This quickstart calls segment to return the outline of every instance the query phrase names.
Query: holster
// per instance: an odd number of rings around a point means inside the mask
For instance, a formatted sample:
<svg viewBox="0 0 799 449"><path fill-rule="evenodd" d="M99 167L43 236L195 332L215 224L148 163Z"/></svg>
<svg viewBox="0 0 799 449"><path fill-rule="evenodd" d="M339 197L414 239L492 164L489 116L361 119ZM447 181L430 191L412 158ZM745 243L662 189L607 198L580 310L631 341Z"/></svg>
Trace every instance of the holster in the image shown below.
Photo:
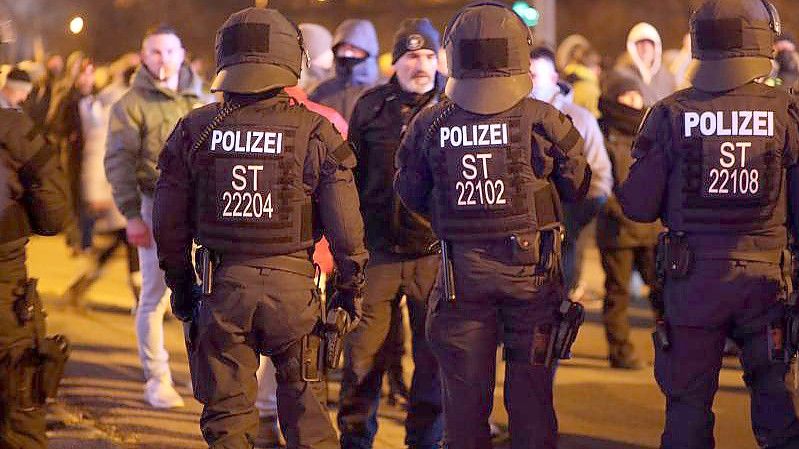
<svg viewBox="0 0 799 449"><path fill-rule="evenodd" d="M336 308L328 311L325 325L324 346L325 344L324 364L325 368L331 370L339 369L341 357L343 350L345 331L349 322L349 315L343 308Z"/></svg>
<svg viewBox="0 0 799 449"><path fill-rule="evenodd" d="M662 272L665 279L681 279L687 277L690 273L693 267L694 261L694 256L687 242L687 238L683 232L667 232L660 234L658 244L658 253L657 260L660 264L658 270Z"/></svg>
<svg viewBox="0 0 799 449"><path fill-rule="evenodd" d="M40 365L35 380L36 389L41 395L40 399L43 403L47 398L55 398L57 395L58 388L64 374L65 367L71 353L69 340L64 335L55 335L44 339L39 349Z"/></svg>
<svg viewBox="0 0 799 449"><path fill-rule="evenodd" d="M556 319L554 323L549 323L538 326L535 330L531 348L529 354L529 363L535 366L544 366L548 368L552 367L557 360L566 360L571 358L571 349L577 337L579 329L585 320L585 310L581 304L564 299L556 313ZM519 360L519 356L506 349L504 357L508 360Z"/></svg>
<svg viewBox="0 0 799 449"><path fill-rule="evenodd" d="M691 265L684 260L679 263L673 262L670 256L674 254L674 250L670 251L670 246L675 245L668 233L661 233L658 239L658 243L656 253L656 281L650 293L650 299L655 317L655 327L652 333L652 337L655 348L665 352L669 350L671 345L670 330L669 324L665 318L665 307L664 290L667 277L671 269L676 269L681 266L686 267L683 271L687 276L687 267ZM683 260L685 256L683 253ZM678 274L681 272L677 270Z"/></svg>
<svg viewBox="0 0 799 449"><path fill-rule="evenodd" d="M799 309L797 303L799 299L799 290L796 288L799 281L797 274L799 268L796 251L786 251L783 252L782 267L782 271L784 287L783 289L785 297L785 314L783 322L783 335L785 350L785 360L789 361L795 358L799 352Z"/></svg>
<svg viewBox="0 0 799 449"><path fill-rule="evenodd" d="M799 311L797 308L796 304L787 306L784 322L784 334L785 356L787 361L789 361L796 357L799 352Z"/></svg>
<svg viewBox="0 0 799 449"><path fill-rule="evenodd" d="M577 337L579 329L583 323L585 318L585 311L582 304L565 299L561 304L557 313L558 317L558 321L550 338L550 342L545 363L546 366L552 366L556 360L566 360L571 358L571 349Z"/></svg>
<svg viewBox="0 0 799 449"><path fill-rule="evenodd" d="M36 287L38 280L30 279L21 286L21 291L14 303L14 309L21 326L30 325L34 327L33 345L11 353L10 359L11 378L15 378L16 387L12 387L11 391L17 393L17 398L23 407L43 405L48 398L55 398L70 352L70 345L68 339L62 335L45 337L45 318L41 303Z"/></svg>
<svg viewBox="0 0 799 449"><path fill-rule="evenodd" d="M2 396L8 400L9 407L13 409L27 409L41 407L44 403L42 396L35 387L35 381L38 364L38 359L35 348L30 342L23 341L6 349L0 362L0 369L5 374L0 379Z"/></svg>

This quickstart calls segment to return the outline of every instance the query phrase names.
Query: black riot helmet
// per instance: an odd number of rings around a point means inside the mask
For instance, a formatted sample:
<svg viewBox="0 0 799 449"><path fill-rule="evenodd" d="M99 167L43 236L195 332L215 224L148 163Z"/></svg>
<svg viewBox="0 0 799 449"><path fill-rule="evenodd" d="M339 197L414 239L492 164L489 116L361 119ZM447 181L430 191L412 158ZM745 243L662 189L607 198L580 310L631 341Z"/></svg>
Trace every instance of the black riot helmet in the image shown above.
<svg viewBox="0 0 799 449"><path fill-rule="evenodd" d="M446 94L460 107L471 112L481 114L496 114L509 109L528 96L532 88L532 81L529 71L529 56L533 43L531 31L518 15L501 2L483 1L469 4L456 14L446 29L443 42L446 49L450 75L446 88Z"/></svg>
<svg viewBox="0 0 799 449"><path fill-rule="evenodd" d="M701 61L692 85L701 90L711 92L723 92L746 84L758 78L768 76L772 70L773 46L776 36L781 33L781 22L776 8L766 0L706 0L694 14L691 20L692 52L694 57Z"/></svg>
<svg viewBox="0 0 799 449"><path fill-rule="evenodd" d="M231 93L252 94L266 91L281 87L293 86L297 84L300 74L304 50L301 32L297 26L275 9L257 8L251 7L232 14L217 32L215 48L216 56L217 74L211 86L211 92L221 91Z"/></svg>

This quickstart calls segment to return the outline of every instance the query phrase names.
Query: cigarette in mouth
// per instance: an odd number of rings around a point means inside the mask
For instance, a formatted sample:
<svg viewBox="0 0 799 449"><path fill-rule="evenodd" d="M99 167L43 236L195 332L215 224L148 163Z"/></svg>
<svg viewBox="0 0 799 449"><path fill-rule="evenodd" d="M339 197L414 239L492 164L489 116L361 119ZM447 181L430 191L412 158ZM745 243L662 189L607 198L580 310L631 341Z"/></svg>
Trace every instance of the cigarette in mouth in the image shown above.
<svg viewBox="0 0 799 449"><path fill-rule="evenodd" d="M161 67L159 70L158 76L160 81L162 81L166 80L167 76L166 75L166 71L164 67Z"/></svg>

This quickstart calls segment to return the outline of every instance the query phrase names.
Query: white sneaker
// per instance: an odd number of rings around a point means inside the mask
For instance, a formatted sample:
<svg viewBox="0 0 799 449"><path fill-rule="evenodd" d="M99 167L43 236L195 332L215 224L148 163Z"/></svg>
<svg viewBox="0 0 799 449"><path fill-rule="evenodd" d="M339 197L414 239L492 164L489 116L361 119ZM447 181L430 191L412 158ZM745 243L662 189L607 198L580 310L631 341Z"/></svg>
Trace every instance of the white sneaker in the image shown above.
<svg viewBox="0 0 799 449"><path fill-rule="evenodd" d="M179 408L184 407L184 402L181 396L175 389L171 382L154 378L148 380L145 386L144 398L146 402L156 409L162 409Z"/></svg>

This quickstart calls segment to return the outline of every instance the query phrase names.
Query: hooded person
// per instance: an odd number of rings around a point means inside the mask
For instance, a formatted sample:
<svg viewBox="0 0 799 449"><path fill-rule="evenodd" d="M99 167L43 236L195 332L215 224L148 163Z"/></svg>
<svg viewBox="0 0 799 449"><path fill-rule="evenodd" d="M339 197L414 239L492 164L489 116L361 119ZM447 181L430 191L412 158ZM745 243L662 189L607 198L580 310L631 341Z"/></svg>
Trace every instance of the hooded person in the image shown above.
<svg viewBox="0 0 799 449"><path fill-rule="evenodd" d="M362 93L377 84L379 77L379 71L377 60L379 49L377 33L371 21L359 19L348 19L340 24L336 31L333 41L333 52L335 56L335 76L317 86L309 95L310 100L331 107L339 112L348 122L356 102Z"/></svg>
<svg viewBox="0 0 799 449"><path fill-rule="evenodd" d="M597 217L596 239L605 273L605 296L602 314L608 346L608 358L612 369L638 369L643 366L636 356L630 336L630 326L627 313L630 302L630 281L634 269L640 273L644 282L654 292L655 278L655 248L661 227L658 223L636 223L625 217L615 195L611 195ZM606 79L605 88L598 104L603 117L600 122L612 168L614 192L626 179L633 161L631 150L635 136L645 113L639 81L623 74L613 73Z"/></svg>
<svg viewBox="0 0 799 449"><path fill-rule="evenodd" d="M650 24L641 21L630 30L627 40L627 53L633 64L619 70L641 81L641 90L646 106L650 106L676 91L676 81L674 76L663 64L663 47L661 37L656 28Z"/></svg>
<svg viewBox="0 0 799 449"><path fill-rule="evenodd" d="M321 83L327 80L333 75L334 55L332 51L332 47L333 37L328 29L321 25L312 23L301 23L298 26L302 34L309 60L307 66L303 68L298 85L304 92L311 92Z"/></svg>
<svg viewBox="0 0 799 449"><path fill-rule="evenodd" d="M577 33L566 38L558 47L555 56L555 64L558 70L563 74L564 78L572 87L573 98L572 102L587 109L596 117L600 115L597 106L601 92L600 86L601 64L601 58L586 38Z"/></svg>

